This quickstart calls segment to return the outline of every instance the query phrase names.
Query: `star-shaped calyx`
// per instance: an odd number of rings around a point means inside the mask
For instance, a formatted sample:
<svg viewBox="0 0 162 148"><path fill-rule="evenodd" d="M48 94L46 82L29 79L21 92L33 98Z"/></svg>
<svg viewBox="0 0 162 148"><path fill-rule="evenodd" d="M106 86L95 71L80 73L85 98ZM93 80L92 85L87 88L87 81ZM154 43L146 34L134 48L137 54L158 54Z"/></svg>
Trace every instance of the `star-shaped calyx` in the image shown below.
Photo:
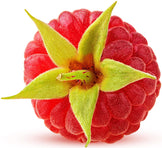
<svg viewBox="0 0 162 148"><path fill-rule="evenodd" d="M86 147L90 143L91 139L91 127L92 119L94 112L99 93L99 91L110 92L116 91L134 82L144 78L156 79L156 77L148 73L141 71L135 69L129 66L117 61L110 59L105 59L101 62L101 56L104 49L108 31L108 26L111 15L113 9L116 4L116 1L93 22L87 29L84 33L80 41L77 49L66 39L56 31L49 26L45 23L39 20L34 17L27 11L26 11L29 16L35 23L40 33L49 56L55 64L57 68L52 69L41 74L32 81L21 91L17 94L13 96L1 98L4 99L24 99L22 98L31 99L51 99L55 98L60 99L68 95L69 95L70 104L73 112L75 116L82 128L87 138Z"/></svg>

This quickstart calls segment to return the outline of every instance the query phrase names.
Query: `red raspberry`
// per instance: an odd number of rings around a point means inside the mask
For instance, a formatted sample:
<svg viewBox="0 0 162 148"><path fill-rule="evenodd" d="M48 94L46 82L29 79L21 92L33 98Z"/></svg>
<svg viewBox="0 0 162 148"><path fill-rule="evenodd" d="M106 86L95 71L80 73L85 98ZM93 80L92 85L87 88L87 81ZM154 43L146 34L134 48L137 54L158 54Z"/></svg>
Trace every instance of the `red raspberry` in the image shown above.
<svg viewBox="0 0 162 148"><path fill-rule="evenodd" d="M157 64L155 55L151 48L147 45L147 41L144 36L139 33L129 24L122 21L122 19L117 16L112 16L110 20L106 45L102 55L102 60L106 58L114 59L114 60L122 62L139 70L150 73L156 76L157 80L148 79L146 78L133 83L115 92L111 93L100 92L98 100L93 117L91 129L92 134L91 139L92 142L101 141L112 143L120 139L125 135L128 135L138 130L140 126L140 122L145 119L149 111L153 106L158 95L161 84L159 80L160 76L160 72ZM40 100L32 100L32 102L36 115L40 118L44 120L45 124L52 132L60 134L70 139L86 142L86 138L80 125L73 113L69 103L69 97L62 98L64 99ZM73 12L73 13L65 11L61 13L57 20L55 19L49 22L49 25L65 37L77 48L82 35L86 29L102 12L98 11L91 12L85 9L81 9ZM52 68L56 67L47 54L42 41L40 34L37 32L34 37L34 40L27 45L25 52L25 64L24 79L27 84L40 74Z"/></svg>

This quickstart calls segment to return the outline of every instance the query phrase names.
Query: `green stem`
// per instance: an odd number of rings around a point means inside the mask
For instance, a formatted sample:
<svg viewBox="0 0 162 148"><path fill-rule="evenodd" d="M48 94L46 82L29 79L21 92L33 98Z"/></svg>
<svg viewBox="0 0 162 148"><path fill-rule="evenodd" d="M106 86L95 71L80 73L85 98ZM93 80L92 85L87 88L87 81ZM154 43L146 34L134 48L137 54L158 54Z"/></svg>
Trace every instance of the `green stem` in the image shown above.
<svg viewBox="0 0 162 148"><path fill-rule="evenodd" d="M66 81L79 80L84 83L86 84L90 83L93 79L94 78L94 74L90 71L86 70L76 70L78 71L74 71L67 73L62 73L58 75L57 79L61 81Z"/></svg>

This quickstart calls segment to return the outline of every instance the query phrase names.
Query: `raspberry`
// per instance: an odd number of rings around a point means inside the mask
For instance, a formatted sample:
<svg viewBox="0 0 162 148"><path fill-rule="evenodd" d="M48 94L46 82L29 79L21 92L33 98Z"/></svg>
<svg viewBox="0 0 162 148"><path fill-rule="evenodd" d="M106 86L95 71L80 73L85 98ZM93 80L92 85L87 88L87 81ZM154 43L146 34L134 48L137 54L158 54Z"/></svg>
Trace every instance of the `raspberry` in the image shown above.
<svg viewBox="0 0 162 148"><path fill-rule="evenodd" d="M24 80L27 85L22 91L15 95L7 97L2 97L2 99L30 99L34 109L35 113L39 118L44 120L44 124L54 133L58 133L69 139L87 143L86 148L90 142L95 142L100 141L108 143L112 143L118 141L126 135L132 134L139 129L141 121L145 120L149 112L154 105L160 90L161 85L160 80L160 72L154 52L148 45L147 41L144 36L136 31L132 25L122 21L121 17L115 16L111 17L111 13L117 2L114 2L110 7L103 12L97 11L90 12L89 10L83 9L77 10L71 13L67 11L62 12L57 19L51 20L48 25L32 16L27 10L25 10L28 15L36 25L39 31L34 35L34 39L27 44L24 55L25 59L24 64Z"/></svg>
<svg viewBox="0 0 162 148"><path fill-rule="evenodd" d="M133 83L115 92L104 92L100 91L93 118L91 128L92 135L91 140L92 142L101 141L108 143L112 143L121 139L124 135L128 135L133 133L139 129L141 121L143 121L153 106L158 95L161 84L159 80L160 76L160 71L157 64L155 55L152 49L148 45L147 41L144 36L136 31L133 26L125 22L123 22L121 18L117 16L112 16L110 20L108 34L106 44L101 59L109 58L129 65L136 69L153 74L157 77L157 80L148 79L146 78ZM58 101L55 97L51 100L32 100L32 102L36 115L40 118L44 120L46 126L54 133L59 133L63 136L69 139L85 142L86 138L82 129L79 123L75 117L69 103L69 98L66 97ZM99 17L102 12L98 11L91 12L85 9L79 9L81 10L76 10L72 13L67 11L61 13L57 20L55 19L49 22L49 25L65 37L77 48L80 40L84 32L90 24L91 24ZM52 63L52 62L47 54L40 35L38 31L34 36L34 40L27 45L25 52L25 60L24 64L25 68L24 73L24 79L27 85L32 79L34 79L40 74L57 66Z"/></svg>

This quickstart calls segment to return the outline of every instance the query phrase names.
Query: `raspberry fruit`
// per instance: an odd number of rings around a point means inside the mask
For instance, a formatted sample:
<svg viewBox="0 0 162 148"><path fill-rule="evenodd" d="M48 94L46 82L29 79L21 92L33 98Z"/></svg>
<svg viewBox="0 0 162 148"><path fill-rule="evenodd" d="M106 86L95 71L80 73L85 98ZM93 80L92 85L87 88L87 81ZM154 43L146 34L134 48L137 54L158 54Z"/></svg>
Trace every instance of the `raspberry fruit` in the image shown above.
<svg viewBox="0 0 162 148"><path fill-rule="evenodd" d="M152 49L148 45L147 41L144 36L136 31L134 27L127 23L117 16L111 16L109 24L107 24L108 34L105 40L105 45L101 57L101 62L104 63L105 59L111 59L120 63L118 66L126 65L126 67L130 67L134 70L143 72L149 76L132 80L125 84L125 81L119 89L113 86L124 82L113 81L112 88L104 88L108 86L101 86L100 92L99 91L91 122L90 128L91 132L91 142L95 142L100 141L108 143L112 143L117 141L124 137L124 135L128 135L135 132L139 129L141 121L145 120L148 113L154 105L160 89L161 84L159 80L160 76L160 71L156 59L156 57ZM73 105L75 103L68 98L76 95L76 100L84 98L84 96L80 96L75 93L71 92L70 96L66 95L60 99L56 97L48 100L42 100L32 99L37 97L31 97L33 106L36 114L39 118L43 119L46 126L54 133L59 133L66 138L82 142L86 142L89 137L83 122L80 118L81 114L77 115L77 112ZM51 20L48 25L55 30L65 38L78 50L80 50L81 46L87 46L86 41L81 45L82 38L86 38L86 33L87 28L93 29L92 25L96 23L104 14L100 11L90 11L85 9L81 9L73 12L64 11L59 15L58 19ZM24 79L28 87L31 84L33 80L40 76L44 73L58 67L57 63L53 62L51 56L49 56L50 52L45 49L49 47L48 46L43 36L42 40L43 33L41 31L35 34L33 41L29 42L25 50L24 75ZM77 85L81 85L85 90L95 86L94 83L101 83L104 79L104 69L103 71L98 68L94 69L95 65L95 58L90 56L89 57L90 51L83 59L82 63L72 59L69 66L72 71L67 76L62 74L57 77L60 81L66 82L70 79L72 86ZM84 73L87 72L82 69L93 71L95 78L91 73L87 73L86 77L92 77L94 81L84 78L80 78L72 79L78 76L75 70ZM30 14L29 15L35 22L39 30L39 26ZM88 51L83 51L79 53L84 54ZM119 80L126 79L121 77ZM80 93L79 88L76 92ZM26 98L31 98L27 96L23 96ZM83 76L79 73L79 77ZM126 78L130 76L126 74ZM152 78L156 75L156 79Z"/></svg>

